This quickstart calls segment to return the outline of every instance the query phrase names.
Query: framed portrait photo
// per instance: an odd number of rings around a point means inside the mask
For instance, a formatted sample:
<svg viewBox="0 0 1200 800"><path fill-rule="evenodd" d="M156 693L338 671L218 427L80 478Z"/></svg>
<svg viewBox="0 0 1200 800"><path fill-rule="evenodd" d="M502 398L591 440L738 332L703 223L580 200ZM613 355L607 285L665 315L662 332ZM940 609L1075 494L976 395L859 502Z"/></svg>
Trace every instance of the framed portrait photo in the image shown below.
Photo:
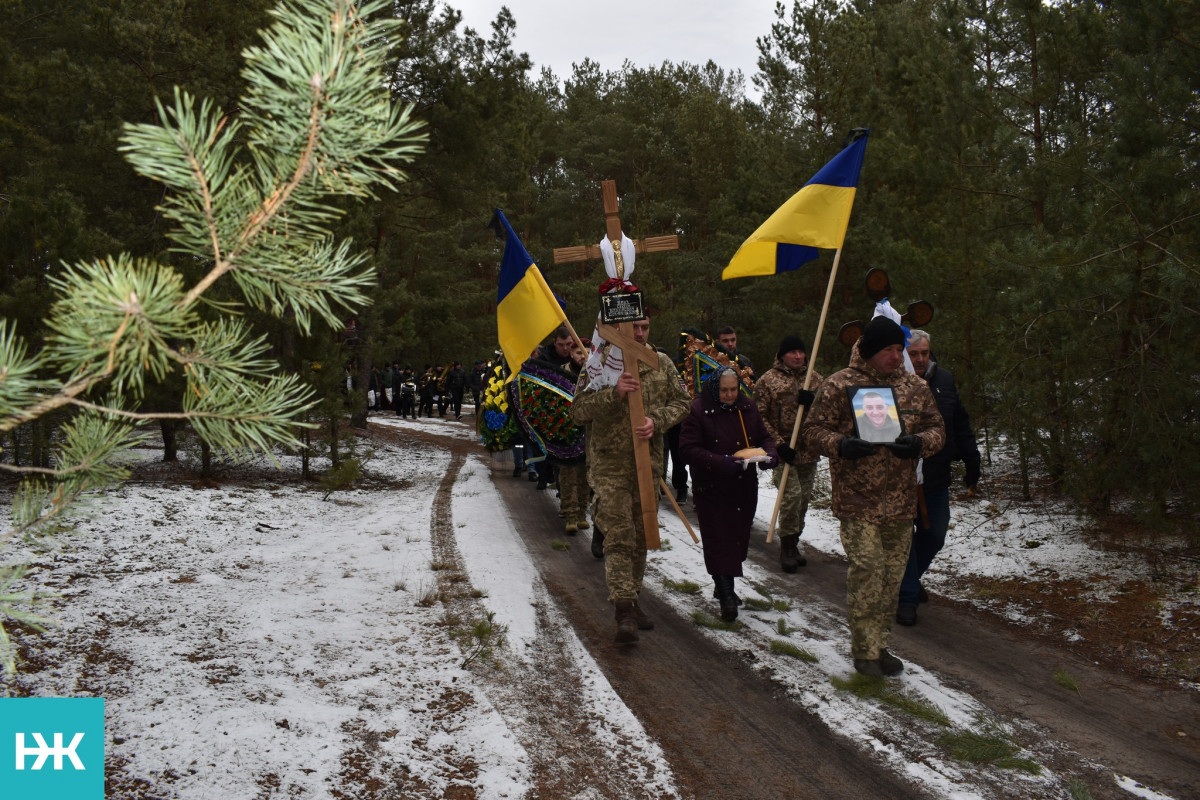
<svg viewBox="0 0 1200 800"><path fill-rule="evenodd" d="M899 415L895 395L891 386L853 386L846 389L854 415L855 433L857 437L873 443L893 443L897 437L904 433L904 427Z"/></svg>

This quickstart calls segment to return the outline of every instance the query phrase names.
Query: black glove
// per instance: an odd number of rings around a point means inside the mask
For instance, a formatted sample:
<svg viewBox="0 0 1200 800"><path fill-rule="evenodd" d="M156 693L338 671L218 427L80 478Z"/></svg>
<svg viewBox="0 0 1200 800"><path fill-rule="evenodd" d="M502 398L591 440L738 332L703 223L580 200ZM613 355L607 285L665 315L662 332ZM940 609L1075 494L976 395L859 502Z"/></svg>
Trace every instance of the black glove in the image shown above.
<svg viewBox="0 0 1200 800"><path fill-rule="evenodd" d="M876 452L876 445L861 438L847 436L842 439L839 444L839 456L845 459L855 459L872 455Z"/></svg>
<svg viewBox="0 0 1200 800"><path fill-rule="evenodd" d="M815 399L815 394L807 389L799 389L797 397L800 406L809 407L810 409Z"/></svg>
<svg viewBox="0 0 1200 800"><path fill-rule="evenodd" d="M728 475L739 475L743 470L742 461L726 454L722 459L718 466L719 471Z"/></svg>
<svg viewBox="0 0 1200 800"><path fill-rule="evenodd" d="M966 471L964 481L966 488L971 489L975 488L979 481L981 476L981 466L979 462L968 462L966 465Z"/></svg>
<svg viewBox="0 0 1200 800"><path fill-rule="evenodd" d="M776 448L779 460L780 460L788 464L793 464L797 453L791 446L786 443L780 443Z"/></svg>
<svg viewBox="0 0 1200 800"><path fill-rule="evenodd" d="M887 445L898 458L915 459L920 458L922 445L922 441L918 436L911 434L903 434L896 438L894 443Z"/></svg>

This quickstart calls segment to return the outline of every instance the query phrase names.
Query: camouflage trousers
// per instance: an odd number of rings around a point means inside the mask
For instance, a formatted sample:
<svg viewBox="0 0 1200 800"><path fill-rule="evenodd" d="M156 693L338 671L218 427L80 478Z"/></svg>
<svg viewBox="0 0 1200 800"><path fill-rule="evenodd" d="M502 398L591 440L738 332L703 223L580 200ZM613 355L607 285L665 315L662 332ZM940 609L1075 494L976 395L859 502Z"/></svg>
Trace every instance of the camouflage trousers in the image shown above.
<svg viewBox="0 0 1200 800"><path fill-rule="evenodd" d="M847 599L852 654L855 659L878 659L880 650L886 647L896 609L899 586L905 572L912 535L912 521L907 519L891 520L880 524L841 518L840 537L849 563L847 581Z"/></svg>
<svg viewBox="0 0 1200 800"><path fill-rule="evenodd" d="M610 602L635 601L641 588L646 566L647 552L640 500L636 482L623 481L609 484L601 480L594 483L595 497L593 509L594 526L604 534L604 554L605 570Z"/></svg>
<svg viewBox="0 0 1200 800"><path fill-rule="evenodd" d="M785 485L776 528L780 536L797 535L802 534L806 515L815 480L818 462L810 462L792 466L789 470L788 480ZM772 482L778 489L784 470L783 465L772 470Z"/></svg>
<svg viewBox="0 0 1200 800"><path fill-rule="evenodd" d="M558 486L561 497L561 510L567 523L577 522L586 520L586 509L589 489L587 481L586 462L580 461L576 463L560 463L558 467Z"/></svg>

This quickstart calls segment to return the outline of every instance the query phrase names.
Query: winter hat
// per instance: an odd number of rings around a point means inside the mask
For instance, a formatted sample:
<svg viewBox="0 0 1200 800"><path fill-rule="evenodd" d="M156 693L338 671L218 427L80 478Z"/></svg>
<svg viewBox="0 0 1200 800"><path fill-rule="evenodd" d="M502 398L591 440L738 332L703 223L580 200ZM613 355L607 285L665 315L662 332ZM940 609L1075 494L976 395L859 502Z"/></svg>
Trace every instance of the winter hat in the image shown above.
<svg viewBox="0 0 1200 800"><path fill-rule="evenodd" d="M886 347L893 345L905 346L906 340L904 331L898 324L884 316L877 316L866 325L859 343L859 353L865 359L870 359Z"/></svg>
<svg viewBox="0 0 1200 800"><path fill-rule="evenodd" d="M780 358L785 354L792 351L797 350L807 353L807 349L802 339L798 336L793 335L789 335L784 337L780 344L777 354Z"/></svg>

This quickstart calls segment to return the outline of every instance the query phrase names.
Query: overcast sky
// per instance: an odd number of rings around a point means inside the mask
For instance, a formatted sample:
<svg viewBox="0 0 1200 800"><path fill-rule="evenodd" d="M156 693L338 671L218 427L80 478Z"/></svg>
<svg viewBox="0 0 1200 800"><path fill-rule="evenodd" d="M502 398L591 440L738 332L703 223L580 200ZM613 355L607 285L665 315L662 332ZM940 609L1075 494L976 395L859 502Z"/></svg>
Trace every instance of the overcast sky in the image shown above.
<svg viewBox="0 0 1200 800"><path fill-rule="evenodd" d="M639 66L658 66L665 60L703 65L709 59L729 71L739 69L743 72L748 96L758 98L749 80L756 71L756 38L767 34L774 19L775 0L601 0L585 3L574 0L449 0L447 4L461 11L465 24L476 29L485 39L491 32L490 24L504 4L511 10L516 22L514 50L528 53L533 61L535 79L543 65L551 68L560 80L572 74L572 64L589 57L606 70L618 70L626 58Z"/></svg>

